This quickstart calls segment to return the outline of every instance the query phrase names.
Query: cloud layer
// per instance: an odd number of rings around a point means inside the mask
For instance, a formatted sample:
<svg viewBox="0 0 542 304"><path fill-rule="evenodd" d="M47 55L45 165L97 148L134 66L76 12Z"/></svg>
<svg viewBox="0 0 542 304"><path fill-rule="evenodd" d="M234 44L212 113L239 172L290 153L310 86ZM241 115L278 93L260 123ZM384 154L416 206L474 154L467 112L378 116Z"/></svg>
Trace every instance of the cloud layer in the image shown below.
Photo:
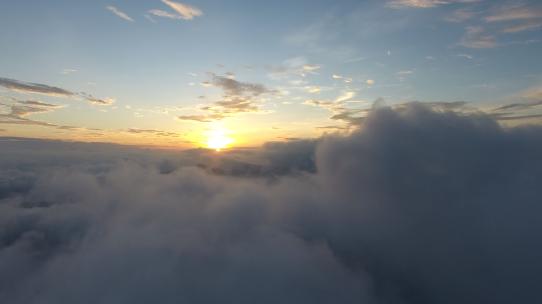
<svg viewBox="0 0 542 304"><path fill-rule="evenodd" d="M447 111L437 112L421 104L406 104L400 111L382 107L370 112L359 130L348 136L333 135L314 141L295 141L288 143L271 143L258 150L240 150L221 156L196 149L179 155L130 149L111 145L63 143L1 138L0 169L0 297L10 303L325 303L534 303L542 301L538 288L542 249L538 241L542 233L539 180L542 176L542 127L501 128L491 116L482 114L460 114Z"/></svg>

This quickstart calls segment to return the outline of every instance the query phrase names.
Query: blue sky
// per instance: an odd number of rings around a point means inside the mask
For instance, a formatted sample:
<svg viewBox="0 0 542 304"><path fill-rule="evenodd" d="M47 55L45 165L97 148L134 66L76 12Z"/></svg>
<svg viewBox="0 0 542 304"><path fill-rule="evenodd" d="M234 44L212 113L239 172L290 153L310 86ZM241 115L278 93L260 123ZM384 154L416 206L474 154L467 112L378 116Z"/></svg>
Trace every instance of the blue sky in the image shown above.
<svg viewBox="0 0 542 304"><path fill-rule="evenodd" d="M0 135L28 136L115 141L167 145L199 145L205 138L204 133L214 128L222 128L236 134L236 140L245 145L284 138L317 136L326 130L347 129L378 99L391 106L411 101L434 102L467 102L470 108L488 111L505 104L528 103L530 113L539 113L536 103L542 99L542 4L538 1L429 0L365 1L194 1L188 2L149 0L144 1L3 1L0 5L0 58L1 76L5 81L0 87L3 116ZM20 83L42 84L76 93L64 96L22 89ZM56 107L39 105L39 109L15 115L13 109L27 100L36 100ZM90 95L106 102L97 104L85 96Z"/></svg>

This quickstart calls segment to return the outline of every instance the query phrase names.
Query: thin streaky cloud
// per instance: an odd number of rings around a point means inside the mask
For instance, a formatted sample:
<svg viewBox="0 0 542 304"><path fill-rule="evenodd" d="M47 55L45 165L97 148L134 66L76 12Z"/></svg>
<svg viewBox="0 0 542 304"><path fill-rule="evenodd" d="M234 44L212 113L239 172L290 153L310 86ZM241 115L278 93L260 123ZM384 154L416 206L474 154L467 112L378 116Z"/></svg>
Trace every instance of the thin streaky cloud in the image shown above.
<svg viewBox="0 0 542 304"><path fill-rule="evenodd" d="M62 96L66 97L73 96L74 93L64 89L57 87L42 84L26 82L7 78L0 78L0 85L11 90L20 92L33 93L55 96Z"/></svg>
<svg viewBox="0 0 542 304"><path fill-rule="evenodd" d="M162 0L162 2L171 8L175 13L168 12L160 9L155 9L149 10L149 13L156 16L161 17L173 19L191 20L199 16L203 15L203 13L200 9L190 5L172 1L166 0Z"/></svg>
<svg viewBox="0 0 542 304"><path fill-rule="evenodd" d="M503 8L498 12L486 17L484 21L491 22L499 22L510 21L531 19L535 19L542 18L542 7L528 7L523 5L521 6L509 7Z"/></svg>
<svg viewBox="0 0 542 304"><path fill-rule="evenodd" d="M117 16L127 21L134 22L134 20L129 16L128 15L117 8L113 6L106 6L106 9L110 11Z"/></svg>
<svg viewBox="0 0 542 304"><path fill-rule="evenodd" d="M405 8L431 8L449 4L458 3L475 3L483 0L395 0L387 2L386 6L390 8L398 9Z"/></svg>
<svg viewBox="0 0 542 304"><path fill-rule="evenodd" d="M109 105L113 104L115 100L112 98L105 98L103 99L97 98L90 94L83 92L76 93L68 90L57 87L36 83L26 82L18 80L0 77L0 86L17 92L26 93L39 94L57 97L61 97L70 98L77 97L82 98L89 102L93 104L100 105Z"/></svg>
<svg viewBox="0 0 542 304"><path fill-rule="evenodd" d="M484 28L477 26L471 26L466 28L466 32L460 42L460 45L469 48L481 49L486 48L492 48L497 46L497 44L494 36L486 32Z"/></svg>
<svg viewBox="0 0 542 304"><path fill-rule="evenodd" d="M502 30L503 33L515 33L524 31L535 30L541 27L542 27L542 19L540 20L533 20L523 23L507 27Z"/></svg>
<svg viewBox="0 0 542 304"><path fill-rule="evenodd" d="M182 19L186 20L190 20L194 18L195 17L200 16L203 14L201 10L195 7L185 4L168 0L162 0L162 2L170 7L170 8L174 10L180 15Z"/></svg>

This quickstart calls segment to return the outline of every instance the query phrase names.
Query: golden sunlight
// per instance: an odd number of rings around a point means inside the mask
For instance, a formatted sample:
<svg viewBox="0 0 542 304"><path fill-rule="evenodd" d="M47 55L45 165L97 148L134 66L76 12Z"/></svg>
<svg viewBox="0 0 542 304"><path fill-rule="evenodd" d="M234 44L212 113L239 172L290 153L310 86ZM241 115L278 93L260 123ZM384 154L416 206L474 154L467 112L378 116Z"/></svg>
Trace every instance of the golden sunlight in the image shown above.
<svg viewBox="0 0 542 304"><path fill-rule="evenodd" d="M227 130L220 126L216 126L208 133L207 146L209 148L217 150L215 151L220 151L220 150L228 147L234 140L227 135Z"/></svg>

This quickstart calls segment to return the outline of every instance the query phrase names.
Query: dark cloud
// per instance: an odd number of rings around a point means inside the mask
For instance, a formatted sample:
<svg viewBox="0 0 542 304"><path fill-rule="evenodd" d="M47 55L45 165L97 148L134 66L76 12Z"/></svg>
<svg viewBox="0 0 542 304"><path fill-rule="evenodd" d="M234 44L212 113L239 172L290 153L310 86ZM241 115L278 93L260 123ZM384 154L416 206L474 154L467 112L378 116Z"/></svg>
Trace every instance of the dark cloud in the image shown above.
<svg viewBox="0 0 542 304"><path fill-rule="evenodd" d="M541 105L542 105L542 100L538 100L538 101L531 102L517 103L508 104L500 106L494 109L494 111L500 111L507 110L505 111L516 110L526 110L537 107Z"/></svg>
<svg viewBox="0 0 542 304"><path fill-rule="evenodd" d="M46 103L39 101L25 101L12 98L7 98L12 102L8 103L0 103L0 105L8 108L9 112L5 114L0 113L0 124L8 124L31 125L62 128L67 128L70 126L61 126L51 123L27 118L27 116L34 114L50 112L62 107L63 106Z"/></svg>
<svg viewBox="0 0 542 304"><path fill-rule="evenodd" d="M61 96L69 97L74 95L74 93L60 88L43 84L33 83L16 80L12 79L4 78L0 78L0 86L2 86L12 90L31 93L35 93L48 95Z"/></svg>
<svg viewBox="0 0 542 304"><path fill-rule="evenodd" d="M0 78L0 85L11 90L17 91L25 93L32 93L48 95L52 96L69 97L79 97L83 98L89 102L93 104L102 105L110 105L114 103L114 99L110 98L101 99L95 97L90 94L83 92L77 93L60 88L43 84L33 83L17 80L5 78Z"/></svg>
<svg viewBox="0 0 542 304"><path fill-rule="evenodd" d="M398 110L380 106L369 112L360 129L347 136L330 135L315 141L294 141L267 144L260 149L238 149L225 154L199 149L181 153L139 150L122 146L0 138L0 297L7 303L304 303L540 303L542 298L538 290L542 250L541 189L542 165L542 127L532 126L502 128L490 114L437 111L427 105L412 103Z"/></svg>
<svg viewBox="0 0 542 304"><path fill-rule="evenodd" d="M188 120L202 122L209 122L222 119L240 113L261 112L257 97L263 94L272 94L276 92L271 90L260 84L241 82L234 79L230 72L225 76L211 74L212 78L211 82L203 82L203 86L214 86L220 88L223 92L222 100L216 101L199 109L209 113L201 115L183 115L177 117L181 120Z"/></svg>
<svg viewBox="0 0 542 304"><path fill-rule="evenodd" d="M242 82L236 80L230 77L226 77L217 75L213 75L212 84L224 90L225 95L232 96L250 95L255 96L262 95L260 94L272 92L263 85L259 84Z"/></svg>
<svg viewBox="0 0 542 304"><path fill-rule="evenodd" d="M128 131L127 132L135 134L147 134L160 136L169 137L177 137L180 135L174 132L169 132L161 130L149 129L142 129L130 128L126 130Z"/></svg>

